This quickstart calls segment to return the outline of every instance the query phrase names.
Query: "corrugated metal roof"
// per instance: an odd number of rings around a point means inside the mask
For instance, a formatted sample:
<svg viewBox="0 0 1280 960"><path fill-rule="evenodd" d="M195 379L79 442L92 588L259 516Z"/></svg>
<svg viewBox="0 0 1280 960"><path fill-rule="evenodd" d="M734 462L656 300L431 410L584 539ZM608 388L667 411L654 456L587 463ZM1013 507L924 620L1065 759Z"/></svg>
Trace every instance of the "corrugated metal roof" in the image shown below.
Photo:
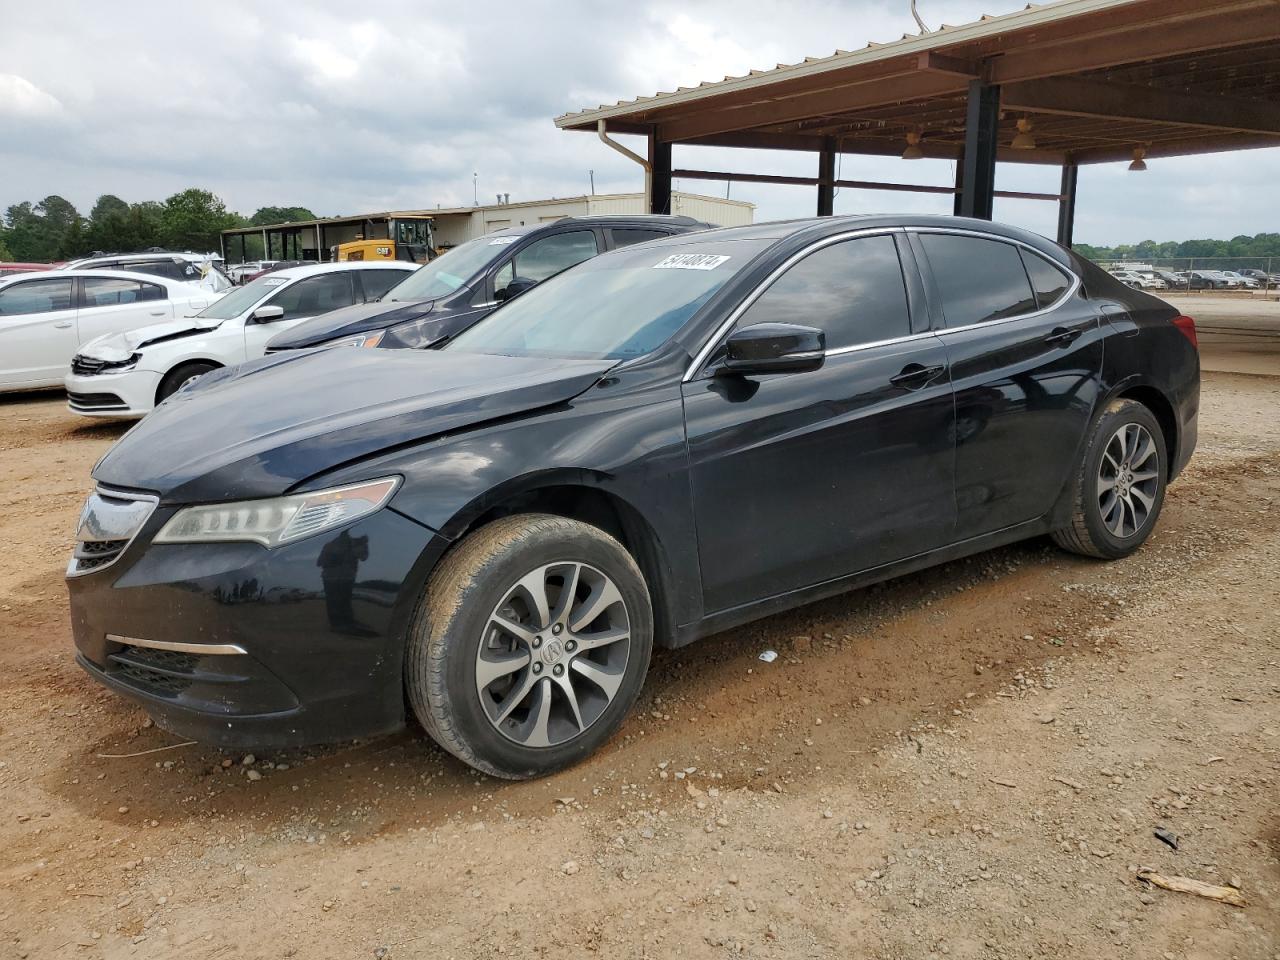
<svg viewBox="0 0 1280 960"><path fill-rule="evenodd" d="M799 78L945 48L1002 34L1132 5L1142 0L1063 0L1057 3L1041 4L1029 3L1024 9L1003 15L983 15L976 21L958 26L944 24L936 30L920 35L906 34L899 40L885 43L869 42L858 51L837 50L827 57L808 57L795 64L778 64L773 69L753 70L742 76L727 76L718 81L705 81L694 87L679 87L675 91L663 92L564 114L554 120L558 127L577 127L632 113L638 108L647 110L672 106L726 93L746 90L784 80Z"/></svg>

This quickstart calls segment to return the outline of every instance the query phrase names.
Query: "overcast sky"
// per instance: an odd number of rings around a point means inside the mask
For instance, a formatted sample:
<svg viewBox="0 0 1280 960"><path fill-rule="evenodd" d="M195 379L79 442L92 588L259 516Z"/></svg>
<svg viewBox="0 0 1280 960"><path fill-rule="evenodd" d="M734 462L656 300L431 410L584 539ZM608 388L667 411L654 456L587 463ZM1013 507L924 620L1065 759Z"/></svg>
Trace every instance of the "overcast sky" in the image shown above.
<svg viewBox="0 0 1280 960"><path fill-rule="evenodd" d="M598 193L642 190L640 169L586 134L557 131L551 119L560 113L863 45L915 31L906 0L586 3L578 0L428 4L415 0L270 4L224 0L212 5L150 2L41 4L0 0L0 206L60 193L87 213L98 194L114 193L131 202L162 198L187 186L206 186L246 215L263 205L303 205L323 215L471 203L476 172L481 203L504 191L515 201L584 194L593 169ZM1123 163L1086 167L1081 174L1076 239L1094 244L1250 234L1280 229L1280 149L1151 162L1147 174L1128 173ZM817 159L803 154L676 148L675 165L814 176ZM841 165L845 178L948 184L953 176L950 162L849 157ZM757 220L811 215L815 204L813 188L734 184L731 196L758 203ZM900 210L950 212L950 197L844 190L836 198L836 213ZM927 24L958 23L1023 7L1022 0L918 0ZM996 217L1052 235L1056 214L1049 202L997 200ZM1057 191L1057 168L1001 165L997 186L1006 189ZM677 184L683 190L723 195L725 184L701 181Z"/></svg>

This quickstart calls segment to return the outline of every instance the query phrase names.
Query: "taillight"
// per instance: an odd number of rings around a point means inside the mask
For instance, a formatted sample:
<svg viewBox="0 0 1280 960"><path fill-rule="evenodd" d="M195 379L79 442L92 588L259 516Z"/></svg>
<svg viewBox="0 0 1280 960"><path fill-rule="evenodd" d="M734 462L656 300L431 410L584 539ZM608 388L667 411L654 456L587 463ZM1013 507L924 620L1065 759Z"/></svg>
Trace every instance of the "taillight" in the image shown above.
<svg viewBox="0 0 1280 960"><path fill-rule="evenodd" d="M1190 342L1194 348L1198 349L1198 342L1194 318L1184 315L1180 315L1173 319L1173 324Z"/></svg>

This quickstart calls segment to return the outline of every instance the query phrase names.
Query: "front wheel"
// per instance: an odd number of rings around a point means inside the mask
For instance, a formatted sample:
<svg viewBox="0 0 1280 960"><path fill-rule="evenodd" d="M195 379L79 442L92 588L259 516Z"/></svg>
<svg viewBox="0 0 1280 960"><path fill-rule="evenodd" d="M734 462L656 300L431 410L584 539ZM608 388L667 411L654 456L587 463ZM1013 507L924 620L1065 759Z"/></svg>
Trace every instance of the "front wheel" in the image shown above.
<svg viewBox="0 0 1280 960"><path fill-rule="evenodd" d="M617 730L636 699L646 675L652 647L653 618L646 584L633 558L617 540L589 524L551 515L527 514L501 518L471 533L447 555L431 578L411 625L406 667L406 688L413 710L426 731L445 749L482 772L510 779L525 779L553 772L588 756Z"/></svg>
<svg viewBox="0 0 1280 960"><path fill-rule="evenodd" d="M194 361L178 366L164 377L157 392L156 403L159 404L182 388L205 374L219 368L216 364L200 361Z"/></svg>
<svg viewBox="0 0 1280 960"><path fill-rule="evenodd" d="M1158 422L1148 407L1131 399L1112 400L1093 426L1080 469L1073 481L1073 515L1070 525L1053 532L1052 537L1060 547L1079 554L1106 559L1119 559L1137 550L1149 536L1161 511L1168 473L1165 440Z"/></svg>

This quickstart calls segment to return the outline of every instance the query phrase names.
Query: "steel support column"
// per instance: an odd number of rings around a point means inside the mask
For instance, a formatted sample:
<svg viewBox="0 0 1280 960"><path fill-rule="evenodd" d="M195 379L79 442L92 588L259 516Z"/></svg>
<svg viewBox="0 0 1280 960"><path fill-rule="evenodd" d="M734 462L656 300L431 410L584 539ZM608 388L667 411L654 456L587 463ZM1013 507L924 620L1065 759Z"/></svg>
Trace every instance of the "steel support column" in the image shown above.
<svg viewBox="0 0 1280 960"><path fill-rule="evenodd" d="M667 214L671 213L672 151L672 143L660 141L655 130L651 130L648 137L648 159L650 166L648 190L648 214Z"/></svg>
<svg viewBox="0 0 1280 960"><path fill-rule="evenodd" d="M960 174L955 209L957 215L992 220L993 207L1000 98L1000 87L974 79L969 84L963 157L960 166Z"/></svg>
<svg viewBox="0 0 1280 960"><path fill-rule="evenodd" d="M819 153L817 195L817 216L833 216L834 210L836 143L834 138L828 137L824 139L823 146Z"/></svg>
<svg viewBox="0 0 1280 960"><path fill-rule="evenodd" d="M1077 191L1078 165L1069 159L1062 167L1061 184L1058 215L1057 242L1063 246L1070 248L1073 242L1074 225Z"/></svg>

